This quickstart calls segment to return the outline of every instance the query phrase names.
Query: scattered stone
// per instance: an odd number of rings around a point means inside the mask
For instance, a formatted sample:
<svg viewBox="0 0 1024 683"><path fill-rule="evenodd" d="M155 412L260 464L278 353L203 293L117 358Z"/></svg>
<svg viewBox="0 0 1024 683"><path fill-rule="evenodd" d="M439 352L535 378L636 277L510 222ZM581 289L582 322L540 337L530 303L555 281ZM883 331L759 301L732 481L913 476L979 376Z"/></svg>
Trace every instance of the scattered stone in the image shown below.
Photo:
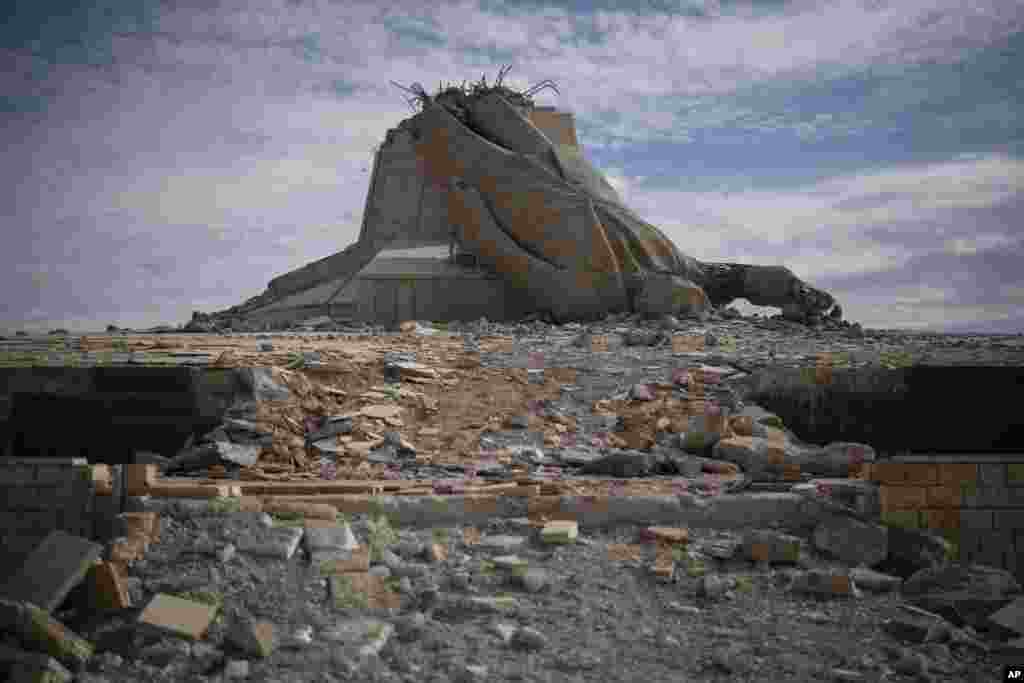
<svg viewBox="0 0 1024 683"><path fill-rule="evenodd" d="M903 581L900 577L890 575L879 572L863 567L855 567L850 570L850 575L854 582L857 586L875 592L889 592L898 589Z"/></svg>
<svg viewBox="0 0 1024 683"><path fill-rule="evenodd" d="M485 536L480 539L479 544L480 547L499 550L503 552L507 552L522 547L527 539L523 536L503 535L498 535L494 536Z"/></svg>
<svg viewBox="0 0 1024 683"><path fill-rule="evenodd" d="M845 515L829 515L820 522L813 532L813 541L815 548L829 556L849 564L861 564L872 566L879 564L888 555L888 530L885 526L864 522Z"/></svg>
<svg viewBox="0 0 1024 683"><path fill-rule="evenodd" d="M543 649L547 646L548 640L544 634L534 628L528 627L521 627L515 631L511 639L510 645L527 650L539 650Z"/></svg>
<svg viewBox="0 0 1024 683"><path fill-rule="evenodd" d="M252 621L248 619L240 619L233 624L227 636L228 640L245 654L254 657L269 657L277 645L277 639L275 633L274 625L268 621Z"/></svg>
<svg viewBox="0 0 1024 683"><path fill-rule="evenodd" d="M920 570L903 583L901 593L908 602L923 609L952 619L955 625L965 623L980 629L985 628L988 616L1021 593L1021 587L1012 574L1002 569L975 564L952 563L943 567Z"/></svg>

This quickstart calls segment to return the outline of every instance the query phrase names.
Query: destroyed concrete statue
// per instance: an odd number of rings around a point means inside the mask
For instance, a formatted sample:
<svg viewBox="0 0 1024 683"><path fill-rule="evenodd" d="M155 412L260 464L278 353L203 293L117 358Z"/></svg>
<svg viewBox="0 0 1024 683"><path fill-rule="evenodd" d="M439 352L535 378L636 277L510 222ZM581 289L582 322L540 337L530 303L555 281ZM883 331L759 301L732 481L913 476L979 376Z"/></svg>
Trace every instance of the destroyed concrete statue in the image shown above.
<svg viewBox="0 0 1024 683"><path fill-rule="evenodd" d="M388 178L380 178L380 153L371 183L360 241L338 254L272 280L265 294L215 317L241 318L286 296L301 297L305 317L312 316L313 290L319 286L327 296L337 297L340 286L327 293L329 280L344 284L392 239L411 234L440 233L439 227L422 228L427 215L486 271L497 274L509 287L558 322L597 319L613 313L692 315L744 298L754 305L780 307L785 318L814 325L830 309L833 320L842 314L832 296L805 283L786 267L731 263L703 263L681 252L665 234L630 211L604 176L583 156L569 115L534 106L531 96L536 87L521 93L500 85L503 72L493 87L484 80L470 88L448 87L431 97L417 83L410 90L420 111L389 132L386 147L400 134L405 142L420 192L419 206L412 220L384 214L373 195ZM197 328L212 323L208 318L195 323ZM389 182L409 184L408 178ZM431 201L437 209L425 209Z"/></svg>

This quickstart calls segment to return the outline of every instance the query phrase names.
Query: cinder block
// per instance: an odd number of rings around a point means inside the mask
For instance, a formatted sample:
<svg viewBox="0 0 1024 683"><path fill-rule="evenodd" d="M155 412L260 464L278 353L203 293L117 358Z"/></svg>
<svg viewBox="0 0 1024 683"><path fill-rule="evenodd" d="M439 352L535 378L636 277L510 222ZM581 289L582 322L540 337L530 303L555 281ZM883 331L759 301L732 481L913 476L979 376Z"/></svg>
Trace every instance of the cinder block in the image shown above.
<svg viewBox="0 0 1024 683"><path fill-rule="evenodd" d="M978 476L977 465L972 463L949 463L937 465L938 483L941 485L953 484L958 485L962 482L971 482L976 481Z"/></svg>
<svg viewBox="0 0 1024 683"><path fill-rule="evenodd" d="M979 533L978 556L976 562L995 567L1002 567L1005 563L1005 553L1012 548L1012 534L998 530L994 530L986 533Z"/></svg>
<svg viewBox="0 0 1024 683"><path fill-rule="evenodd" d="M992 508L1007 507L1009 503L1008 489L1004 488L995 488L978 486L973 493L967 493L962 496L963 507L972 508Z"/></svg>
<svg viewBox="0 0 1024 683"><path fill-rule="evenodd" d="M913 486L882 485L880 489L881 511L904 510L919 510L927 507L927 493L925 488Z"/></svg>
<svg viewBox="0 0 1024 683"><path fill-rule="evenodd" d="M1024 529L1024 514L1019 510L1009 509L993 510L993 515L994 519L993 528L1001 530L1009 530Z"/></svg>
<svg viewBox="0 0 1024 683"><path fill-rule="evenodd" d="M26 485L4 490L5 497L4 502L4 507L11 510L51 510L54 506L53 497L44 495L46 488L42 488L32 485Z"/></svg>
<svg viewBox="0 0 1024 683"><path fill-rule="evenodd" d="M122 609L131 607L131 599L124 579L118 567L112 563L99 561L90 569L87 580L90 584L90 596L94 607L102 609Z"/></svg>
<svg viewBox="0 0 1024 683"><path fill-rule="evenodd" d="M940 485L927 487L927 503L929 508L941 509L948 508L959 508L961 503L961 498L960 487L957 485Z"/></svg>
<svg viewBox="0 0 1024 683"><path fill-rule="evenodd" d="M1018 508L1018 514L1024 515L1024 511L1019 510L1019 508L1024 508L1024 487L1016 486L1004 488L1007 505L1014 508Z"/></svg>
<svg viewBox="0 0 1024 683"><path fill-rule="evenodd" d="M36 480L37 471L36 467L27 465L6 465L0 464L0 482L4 487L13 486L32 485Z"/></svg>
<svg viewBox="0 0 1024 683"><path fill-rule="evenodd" d="M960 517L960 528L966 530L980 530L985 531L995 528L994 518L992 510L984 509L976 509L962 508L958 510Z"/></svg>
<svg viewBox="0 0 1024 683"><path fill-rule="evenodd" d="M921 511L921 518L923 527L929 529L958 529L960 524L960 510L956 508L947 507L938 509L929 509Z"/></svg>
<svg viewBox="0 0 1024 683"><path fill-rule="evenodd" d="M982 486L989 487L1004 487L1007 483L1006 465L1003 463L978 463L979 477L979 482Z"/></svg>

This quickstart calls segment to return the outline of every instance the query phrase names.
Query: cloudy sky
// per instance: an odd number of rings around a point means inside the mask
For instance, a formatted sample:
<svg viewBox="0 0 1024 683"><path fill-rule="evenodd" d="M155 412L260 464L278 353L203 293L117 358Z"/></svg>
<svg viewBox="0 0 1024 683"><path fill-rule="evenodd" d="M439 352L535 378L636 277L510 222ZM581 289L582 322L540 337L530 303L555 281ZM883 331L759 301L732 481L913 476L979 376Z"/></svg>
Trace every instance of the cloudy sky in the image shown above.
<svg viewBox="0 0 1024 683"><path fill-rule="evenodd" d="M1024 78L1024 0L873 0L569 2L367 2L299 0L67 2L14 2L13 16L0 16L0 208L0 329L102 330L108 323L136 327L187 322L193 310L218 311L262 292L270 278L346 247L358 234L374 149L388 129L412 113L404 94L388 82L421 83L433 92L441 81L494 80L500 65L513 65L505 84L521 88L552 78L561 92L540 91L536 102L573 111L583 149L637 212L697 259L786 265L802 278L836 296L847 318L868 327L1024 333Z"/></svg>

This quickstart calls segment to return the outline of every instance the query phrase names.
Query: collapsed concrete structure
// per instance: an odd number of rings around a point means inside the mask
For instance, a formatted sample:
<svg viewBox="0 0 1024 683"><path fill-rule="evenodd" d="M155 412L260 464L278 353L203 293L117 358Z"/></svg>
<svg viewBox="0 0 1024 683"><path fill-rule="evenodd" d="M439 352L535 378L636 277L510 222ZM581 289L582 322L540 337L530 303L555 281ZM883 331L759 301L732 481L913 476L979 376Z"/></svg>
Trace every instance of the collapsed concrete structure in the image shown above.
<svg viewBox="0 0 1024 683"><path fill-rule="evenodd" d="M274 327L324 315L392 326L404 320L514 320L530 313L542 313L557 321L593 319L620 312L690 315L743 298L756 305L777 306L791 319L814 323L831 307L830 317L841 318L841 310L830 295L807 285L785 267L701 262L679 251L666 235L631 211L602 174L586 159L578 143L572 114L534 105L530 96L501 86L476 85L472 89L448 88L431 97L418 86L413 91L422 110L389 131L375 156L359 240L344 250L271 280L265 293L213 316L194 315L193 326L251 328Z"/></svg>

